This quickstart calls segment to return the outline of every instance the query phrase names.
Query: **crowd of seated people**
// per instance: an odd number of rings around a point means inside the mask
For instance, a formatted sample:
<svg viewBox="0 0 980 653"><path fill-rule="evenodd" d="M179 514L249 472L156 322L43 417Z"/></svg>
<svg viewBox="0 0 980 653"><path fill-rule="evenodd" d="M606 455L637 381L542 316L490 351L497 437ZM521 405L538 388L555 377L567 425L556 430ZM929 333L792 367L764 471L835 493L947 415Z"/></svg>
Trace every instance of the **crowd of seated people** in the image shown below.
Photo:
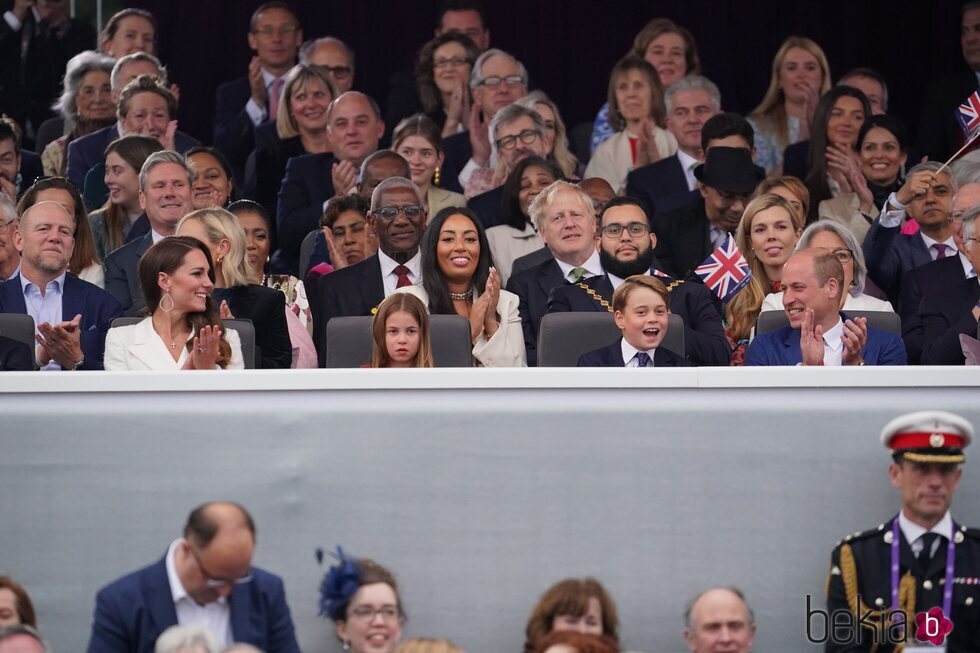
<svg viewBox="0 0 980 653"><path fill-rule="evenodd" d="M256 334L244 353L256 368L287 368L325 366L327 321L340 316L373 316L384 299L408 285L432 313L460 314L470 320L474 366L535 366L541 318L550 312L607 311L615 322L614 292L631 275L660 276L686 334L684 360L691 365L742 365L753 340L780 318L762 314L782 310L794 338L804 339L799 293L789 292L782 274L792 255L811 249L833 253L843 269L835 312L826 318L833 337L866 319L899 335L907 363L964 364L977 340L976 307L967 306L977 279L970 209L980 204L980 164L971 153L950 162L930 98L914 151L904 122L888 113L888 83L872 68L858 67L835 80L819 43L789 35L774 54L769 89L747 118L727 110L716 84L701 73L705 67L691 31L663 17L646 23L609 74L607 100L595 119L589 148L573 146L559 106L532 84L529 70L512 54L494 47L480 2L451 0L441 10L434 38L420 46L412 75L394 73L386 105L355 89L355 52L334 36L306 34L295 12L284 2L266 2L252 14L246 41L255 52L246 74L216 90L214 133L195 137L177 129L178 89L157 57L158 21L146 11L126 8L108 19L100 37L61 10L14 8L3 16L0 44L20 33L27 46L16 61L38 65L37 84L8 74L25 91L0 120L0 192L17 210L0 201L0 307L29 315L35 324L34 361L3 364L3 369L102 369L104 342L82 362L75 340L61 342L57 358L45 351L43 325L71 335L73 319L100 321L67 304L62 273L92 292L104 288L128 317L151 317L139 264L151 247L174 236L200 238L210 253L206 274L219 320L251 320ZM50 264L29 263L28 208L60 202L71 217L68 238L56 247L39 244ZM708 272L721 256L736 256L741 271L720 283ZM960 12L964 27L980 19L980 3L967 3ZM30 277L37 269L54 281L52 298ZM969 31L963 27L963 57L976 68ZM829 265L817 264L817 287L836 277ZM934 305L938 291L962 295L944 300L942 321ZM727 335L725 351L701 338ZM934 338L941 326L945 345L940 355ZM610 201L619 217L607 220L604 208ZM209 329L233 336L210 317Z"/></svg>

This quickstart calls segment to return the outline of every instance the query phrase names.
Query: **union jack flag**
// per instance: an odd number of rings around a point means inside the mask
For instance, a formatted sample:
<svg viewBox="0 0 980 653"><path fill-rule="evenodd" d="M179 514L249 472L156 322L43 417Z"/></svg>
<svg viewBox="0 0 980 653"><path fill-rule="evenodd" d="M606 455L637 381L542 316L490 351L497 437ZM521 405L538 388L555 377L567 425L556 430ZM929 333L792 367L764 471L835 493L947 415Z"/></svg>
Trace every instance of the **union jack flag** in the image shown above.
<svg viewBox="0 0 980 653"><path fill-rule="evenodd" d="M727 303L751 278L751 269L739 250L733 238L729 236L721 246L714 250L708 258L694 270L697 275L722 301Z"/></svg>
<svg viewBox="0 0 980 653"><path fill-rule="evenodd" d="M980 91L976 91L963 101L956 111L956 117L965 135L967 142L972 141L980 131Z"/></svg>

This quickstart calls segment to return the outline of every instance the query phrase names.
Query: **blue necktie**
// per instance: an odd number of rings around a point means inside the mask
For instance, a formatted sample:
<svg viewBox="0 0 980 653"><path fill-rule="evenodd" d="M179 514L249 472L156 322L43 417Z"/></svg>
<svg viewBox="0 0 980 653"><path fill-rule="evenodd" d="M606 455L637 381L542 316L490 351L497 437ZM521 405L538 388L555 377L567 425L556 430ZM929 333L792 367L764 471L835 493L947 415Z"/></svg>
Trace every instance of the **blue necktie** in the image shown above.
<svg viewBox="0 0 980 653"><path fill-rule="evenodd" d="M637 367L647 367L651 360L649 355L644 352L638 352L635 356L637 363Z"/></svg>

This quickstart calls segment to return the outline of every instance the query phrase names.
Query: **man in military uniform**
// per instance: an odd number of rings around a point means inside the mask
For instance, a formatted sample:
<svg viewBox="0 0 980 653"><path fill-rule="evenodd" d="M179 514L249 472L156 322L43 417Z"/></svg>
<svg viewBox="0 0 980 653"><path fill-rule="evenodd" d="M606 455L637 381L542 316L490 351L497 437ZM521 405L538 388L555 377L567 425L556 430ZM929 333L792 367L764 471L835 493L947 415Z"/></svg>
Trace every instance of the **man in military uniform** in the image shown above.
<svg viewBox="0 0 980 653"><path fill-rule="evenodd" d="M888 466L891 483L901 493L902 509L897 516L869 531L846 537L833 552L827 589L828 629L827 652L868 651L879 653L902 650L906 653L943 650L952 653L980 651L980 531L953 522L949 509L962 472L963 450L972 441L973 427L962 417L942 411L921 411L898 417L886 425L881 434L882 443L892 451L893 462Z"/></svg>

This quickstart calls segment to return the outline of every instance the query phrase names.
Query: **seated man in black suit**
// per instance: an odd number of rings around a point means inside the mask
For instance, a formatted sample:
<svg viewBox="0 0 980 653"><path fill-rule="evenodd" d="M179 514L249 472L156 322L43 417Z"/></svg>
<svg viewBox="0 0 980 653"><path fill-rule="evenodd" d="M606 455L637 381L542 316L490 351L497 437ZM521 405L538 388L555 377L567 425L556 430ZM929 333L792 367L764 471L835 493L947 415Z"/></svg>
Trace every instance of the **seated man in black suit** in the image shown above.
<svg viewBox="0 0 980 653"><path fill-rule="evenodd" d="M597 244L604 273L579 283L556 286L550 293L547 312L578 311L613 311L610 302L614 293L623 283L624 279L638 275L658 274L658 263L653 255L657 237L649 230L649 222L639 201L630 197L620 197L609 201L599 218L599 236ZM730 363L731 349L726 338L721 315L716 308L711 292L702 284L661 277L671 297L672 311L680 316L684 322L686 357L692 364L726 366Z"/></svg>
<svg viewBox="0 0 980 653"><path fill-rule="evenodd" d="M250 22L248 38L249 47L255 53L250 62L247 76L223 84L217 88L213 142L228 158L238 179L245 179L245 161L256 145L254 129L267 121L275 122L281 92L288 72L295 62L297 51L302 41L302 30L296 16L286 3L277 1L264 3L253 12Z"/></svg>
<svg viewBox="0 0 980 653"><path fill-rule="evenodd" d="M670 298L663 281L647 275L633 275L622 282L613 295L612 308L617 326L623 334L622 338L609 346L583 354L578 361L578 367L687 367L690 363L686 359L664 348L659 346L667 332Z"/></svg>
<svg viewBox="0 0 980 653"><path fill-rule="evenodd" d="M0 336L0 371L33 371L33 360L31 348L26 343L3 336Z"/></svg>
<svg viewBox="0 0 980 653"><path fill-rule="evenodd" d="M674 155L651 164L634 169L627 177L626 194L641 201L647 214L651 219L656 215L689 203L697 186L693 171L703 161L702 130L708 120L720 111L721 97L717 86L707 78L696 75L687 75L665 89L664 100L667 112L667 128L677 140L678 150Z"/></svg>
<svg viewBox="0 0 980 653"><path fill-rule="evenodd" d="M83 190L86 175L93 166L104 162L106 147L112 142L124 135L121 120L115 124L93 132L70 142L68 146L66 177ZM136 52L120 59L116 62L110 78L113 102L118 106L123 89L132 81L141 75L150 75L158 77L165 86L167 80L166 71L155 56L141 52ZM176 151L183 152L201 144L198 140L179 130L174 133L174 145Z"/></svg>
<svg viewBox="0 0 980 653"><path fill-rule="evenodd" d="M22 193L43 175L43 169L40 159L35 153L22 149L22 133L18 125L11 119L5 117L0 119L0 191L15 203Z"/></svg>
<svg viewBox="0 0 980 653"><path fill-rule="evenodd" d="M596 232L596 220L591 198L577 186L563 181L556 181L539 194L529 206L530 217L554 257L518 274L512 274L507 285L507 290L518 295L528 366L536 365L536 337L540 320L548 312L548 298L553 288L567 282L577 283L587 278L602 274L602 268L595 244Z"/></svg>
<svg viewBox="0 0 980 653"><path fill-rule="evenodd" d="M510 104L496 113L490 126L498 159L502 161L508 174L513 170L520 161L530 156L547 157L546 126L541 116L535 111L517 104ZM471 198L467 204L479 217L484 228L488 229L499 224L499 214L503 189L503 184Z"/></svg>
<svg viewBox="0 0 980 653"><path fill-rule="evenodd" d="M917 312L906 330L906 340L913 339L916 347L921 349L921 364L946 365L963 365L965 360L959 338L961 334L976 338L980 316L980 286L975 271L980 265L980 247L978 243L980 220L980 207L976 207L964 214L962 222L962 239L963 253L972 266L971 276L956 281L923 296ZM942 262L935 262L922 267L938 266Z"/></svg>
<svg viewBox="0 0 980 653"><path fill-rule="evenodd" d="M163 150L152 154L146 159L140 173L140 203L149 221L151 231L110 253L105 260L106 289L119 301L127 316L140 316L145 306L137 270L139 260L149 247L163 238L174 234L177 223L188 213L193 210L191 200L191 188L195 175L181 154L171 151Z"/></svg>
<svg viewBox="0 0 980 653"><path fill-rule="evenodd" d="M482 53L473 66L469 77L474 109L471 114L468 131L448 137L443 142L445 157L442 168L442 178L446 180L445 186L448 190L462 192L466 188L473 173L479 170L493 169L494 164L489 132L490 122L499 110L527 94L528 74L523 64L511 55L499 49L491 49Z"/></svg>
<svg viewBox="0 0 980 653"><path fill-rule="evenodd" d="M277 225L278 249L273 256L272 265L274 270L297 275L307 272L298 270L300 247L305 236L317 228L326 203L330 197L347 193L356 186L359 168L367 157L378 149L378 143L384 131L384 124L377 103L367 95L356 91L350 91L337 97L328 108L327 129L334 153L309 154L289 159L279 193L277 208Z"/></svg>
<svg viewBox="0 0 980 653"><path fill-rule="evenodd" d="M33 318L38 345L36 354L42 370L102 370L105 337L113 319L122 315L120 304L105 291L68 273L69 262L74 249L77 230L75 215L60 203L48 200L35 203L23 212L13 239L21 255L21 273L0 285L0 312L28 314Z"/></svg>
<svg viewBox="0 0 980 653"><path fill-rule="evenodd" d="M368 315L397 288L421 283L421 257L419 253L419 242L428 220L421 191L408 178L394 177L381 182L373 192L369 220L370 227L377 236L379 248L377 254L351 266L336 270L322 277L318 283L320 314L314 321L314 341L318 349L319 366L325 366L326 344L326 325L332 317Z"/></svg>
<svg viewBox="0 0 980 653"><path fill-rule="evenodd" d="M713 146L706 151L706 162L695 170L700 196L687 206L657 216L653 224L658 241L655 252L664 272L675 278L684 279L693 278L695 269L735 231L748 200L765 175L764 169L753 164L749 148Z"/></svg>
<svg viewBox="0 0 980 653"><path fill-rule="evenodd" d="M869 278L882 290L902 315L915 309L901 306L903 280L911 270L933 261L955 255L957 250L952 223L949 218L952 198L957 189L951 173L938 162L926 161L912 167L903 185L890 195L878 217L872 222L862 246L867 264ZM906 215L918 223L920 231L910 234L899 233Z"/></svg>

